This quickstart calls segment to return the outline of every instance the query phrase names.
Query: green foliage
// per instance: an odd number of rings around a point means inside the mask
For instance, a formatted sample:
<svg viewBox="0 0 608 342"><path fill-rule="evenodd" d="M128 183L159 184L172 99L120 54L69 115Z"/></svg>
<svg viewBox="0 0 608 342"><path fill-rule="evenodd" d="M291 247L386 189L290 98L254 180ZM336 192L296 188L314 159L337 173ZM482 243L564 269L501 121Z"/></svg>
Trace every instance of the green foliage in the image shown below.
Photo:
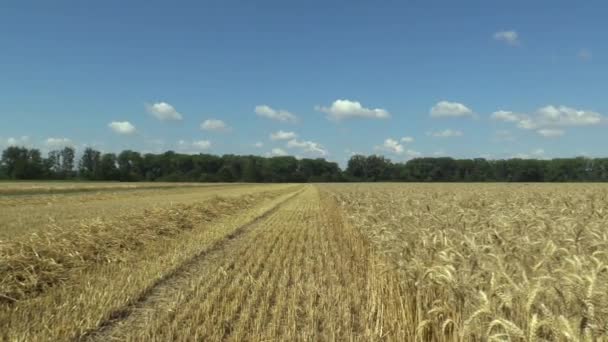
<svg viewBox="0 0 608 342"><path fill-rule="evenodd" d="M87 147L78 163L78 177L91 180L148 181L229 182L331 182L354 181L373 182L382 181L433 182L483 182L487 181L510 182L559 182L608 181L608 158L568 158L548 160L522 159L503 160L435 158L417 158L404 163L394 163L382 156L374 155L367 156L357 155L351 157L344 172L335 163L320 159L297 159L291 156L271 157L228 155L218 156L206 154L190 155L170 151L160 154L146 154L142 156L139 152L128 150L122 151L118 156L112 153L103 153ZM12 146L3 151L0 166L0 179L65 179L75 177L74 164L75 150L71 147L49 152L48 158L42 158L39 150Z"/></svg>

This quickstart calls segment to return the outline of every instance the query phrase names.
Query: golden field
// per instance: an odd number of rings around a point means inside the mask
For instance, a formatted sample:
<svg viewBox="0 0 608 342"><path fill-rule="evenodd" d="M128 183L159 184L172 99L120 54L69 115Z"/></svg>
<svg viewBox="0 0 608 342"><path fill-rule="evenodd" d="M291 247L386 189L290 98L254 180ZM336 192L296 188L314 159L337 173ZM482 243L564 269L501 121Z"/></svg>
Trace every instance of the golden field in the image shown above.
<svg viewBox="0 0 608 342"><path fill-rule="evenodd" d="M115 340L120 341L555 341L608 341L608 186L595 184L420 184L210 185L102 184L69 184L69 191L48 190L42 182L35 191L16 183L0 197L0 339L11 341Z"/></svg>

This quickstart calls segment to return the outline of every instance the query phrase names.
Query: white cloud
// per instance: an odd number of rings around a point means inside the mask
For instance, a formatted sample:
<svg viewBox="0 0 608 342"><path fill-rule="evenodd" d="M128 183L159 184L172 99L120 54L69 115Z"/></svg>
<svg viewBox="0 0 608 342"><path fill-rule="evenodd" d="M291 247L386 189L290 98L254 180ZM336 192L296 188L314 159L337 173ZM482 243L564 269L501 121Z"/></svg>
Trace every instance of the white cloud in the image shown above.
<svg viewBox="0 0 608 342"><path fill-rule="evenodd" d="M315 106L315 110L326 113L329 119L336 121L353 118L387 119L391 117L390 113L384 109L378 108L372 109L363 107L360 102L346 99L339 99L334 101L330 107Z"/></svg>
<svg viewBox="0 0 608 342"><path fill-rule="evenodd" d="M168 103L164 102L158 102L151 105L146 104L147 111L158 119L162 121L177 120L182 120L182 115L176 111L174 107Z"/></svg>
<svg viewBox="0 0 608 342"><path fill-rule="evenodd" d="M273 148L270 153L270 155L275 156L283 156L287 155L287 152L280 148Z"/></svg>
<svg viewBox="0 0 608 342"><path fill-rule="evenodd" d="M406 143L410 143L414 142L415 139L413 137L408 136L400 138L401 142Z"/></svg>
<svg viewBox="0 0 608 342"><path fill-rule="evenodd" d="M258 148L262 148L264 146L263 142L259 142L259 141L255 143L254 146L254 147Z"/></svg>
<svg viewBox="0 0 608 342"><path fill-rule="evenodd" d="M492 112L491 118L495 120L507 122L516 122L520 120L520 115L516 113L509 111L500 110L493 113Z"/></svg>
<svg viewBox="0 0 608 342"><path fill-rule="evenodd" d="M586 62L591 60L593 56L591 51L587 49L581 49L578 53L577 55L580 60Z"/></svg>
<svg viewBox="0 0 608 342"><path fill-rule="evenodd" d="M376 150L385 151L395 154L400 155L404 155L410 158L418 157L422 155L421 153L412 149L406 149L404 145L400 143L397 139L387 138L384 142L382 146L376 146L375 148ZM413 138L405 137L400 140L406 143L413 142Z"/></svg>
<svg viewBox="0 0 608 342"><path fill-rule="evenodd" d="M430 110L430 116L435 118L446 117L468 117L473 116L473 111L462 103L453 102L445 101L440 101L433 106Z"/></svg>
<svg viewBox="0 0 608 342"><path fill-rule="evenodd" d="M270 134L270 139L274 141L281 140L287 140L294 139L298 136L295 132L291 132L279 130L279 131Z"/></svg>
<svg viewBox="0 0 608 342"><path fill-rule="evenodd" d="M422 156L422 153L414 150L409 149L405 151L405 155L410 158L416 158Z"/></svg>
<svg viewBox="0 0 608 342"><path fill-rule="evenodd" d="M387 138L380 149L391 152L392 153L398 154L402 154L404 152L404 148L402 144L401 144L396 140L391 138Z"/></svg>
<svg viewBox="0 0 608 342"><path fill-rule="evenodd" d="M460 130L445 129L445 130L433 132L430 133L431 136L436 137L443 138L460 137L464 135L463 132L459 131Z"/></svg>
<svg viewBox="0 0 608 342"><path fill-rule="evenodd" d="M508 44L508 45L515 46L519 45L519 38L518 33L514 30L505 30L497 32L493 36L495 40L502 41Z"/></svg>
<svg viewBox="0 0 608 342"><path fill-rule="evenodd" d="M535 130L539 134L546 137L558 137L565 133L562 127L585 126L590 126L602 123L605 119L601 114L593 111L585 110L581 110L565 106L558 106L548 105L537 110L533 115L523 114L519 114L507 111L499 111L492 114L493 119L509 122L516 123L517 127L527 130Z"/></svg>
<svg viewBox="0 0 608 342"><path fill-rule="evenodd" d="M224 132L230 130L230 128L224 121L217 119L208 119L201 123L200 127L202 130L211 131L220 131Z"/></svg>
<svg viewBox="0 0 608 342"><path fill-rule="evenodd" d="M565 134L564 130L560 129L554 129L544 128L546 129L541 129L537 130L537 133L542 136L545 137L551 138L554 137L559 137Z"/></svg>
<svg viewBox="0 0 608 342"><path fill-rule="evenodd" d="M26 146L28 145L30 140L28 136L21 136L21 137L14 138L16 137L10 137L8 138L4 141L0 141L0 145L13 146Z"/></svg>
<svg viewBox="0 0 608 342"><path fill-rule="evenodd" d="M596 112L576 109L564 106L555 107L555 106L550 105L539 109L538 112L538 120L541 125L546 126L582 126L599 124L603 119L602 115Z"/></svg>
<svg viewBox="0 0 608 342"><path fill-rule="evenodd" d="M196 141L192 142L192 147L193 147L200 150L206 150L210 148L211 148L211 142L207 140L198 140L200 141Z"/></svg>
<svg viewBox="0 0 608 342"><path fill-rule="evenodd" d="M129 134L133 134L136 130L135 126L130 123L131 122L125 121L114 121L107 125L115 132L115 133L127 135Z"/></svg>
<svg viewBox="0 0 608 342"><path fill-rule="evenodd" d="M283 122L295 123L298 120L296 115L285 110L276 110L266 105L257 105L254 110L258 116L267 118Z"/></svg>
<svg viewBox="0 0 608 342"><path fill-rule="evenodd" d="M208 150L212 147L212 143L208 140L188 141L182 139L178 141L177 150L182 153L191 154L197 154L203 151Z"/></svg>
<svg viewBox="0 0 608 342"><path fill-rule="evenodd" d="M527 159L534 158L539 158L543 159L545 154L545 153L544 149L540 148L538 148L528 153L518 153L514 155L511 156L511 158Z"/></svg>
<svg viewBox="0 0 608 342"><path fill-rule="evenodd" d="M323 156L327 156L328 152L321 144L311 141L298 141L297 139L293 139L288 141L286 146L289 148L298 148L305 152L316 154Z"/></svg>
<svg viewBox="0 0 608 342"><path fill-rule="evenodd" d="M57 138L51 137L47 139L46 138L45 144L47 147L52 148L58 148L63 147L70 146L74 145L70 139L64 137L62 138Z"/></svg>

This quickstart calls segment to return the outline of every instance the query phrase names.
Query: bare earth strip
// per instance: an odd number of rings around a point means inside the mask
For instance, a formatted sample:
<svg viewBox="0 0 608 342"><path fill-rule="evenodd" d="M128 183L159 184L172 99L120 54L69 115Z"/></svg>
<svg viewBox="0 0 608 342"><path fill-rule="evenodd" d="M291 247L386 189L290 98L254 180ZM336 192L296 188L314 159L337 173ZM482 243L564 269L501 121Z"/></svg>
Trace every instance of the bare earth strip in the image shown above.
<svg viewBox="0 0 608 342"><path fill-rule="evenodd" d="M92 340L195 340L204 341L227 340L232 341L255 340L367 340L371 333L369 324L372 320L368 295L370 260L368 244L355 231L344 225L341 217L332 203L325 203L314 186L307 186L303 192L232 238L224 241L221 246L190 263L170 280L159 285L125 314L89 336Z"/></svg>

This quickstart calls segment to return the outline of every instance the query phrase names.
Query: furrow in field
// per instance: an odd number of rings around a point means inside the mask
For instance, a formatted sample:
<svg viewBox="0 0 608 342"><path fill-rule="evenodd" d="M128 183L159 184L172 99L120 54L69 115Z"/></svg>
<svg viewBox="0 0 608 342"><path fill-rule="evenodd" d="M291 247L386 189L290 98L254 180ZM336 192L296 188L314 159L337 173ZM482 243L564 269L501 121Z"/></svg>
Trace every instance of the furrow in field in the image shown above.
<svg viewBox="0 0 608 342"><path fill-rule="evenodd" d="M136 307L127 318L110 326L96 339L137 340L212 341L271 340L312 340L363 339L366 333L362 319L365 315L368 256L368 243L344 225L339 214L332 212L332 206L321 199L315 186L307 186L303 192L216 249L168 284L164 285Z"/></svg>
<svg viewBox="0 0 608 342"><path fill-rule="evenodd" d="M218 241L175 269L159 280L146 291L136 300L111 314L110 319L101 323L99 328L84 335L80 340L107 340L123 327L129 328L135 325L145 326L155 313L151 308L158 306L168 297L183 301L187 301L195 292L183 291L188 288L189 282L200 270L215 261L222 250L229 248L243 234L252 229L267 217L273 214L283 205L302 191L297 191L286 198L249 223L239 227ZM219 279L215 279L210 283L213 287ZM233 267L233 263L227 263L228 268ZM174 315L170 310L167 314Z"/></svg>

